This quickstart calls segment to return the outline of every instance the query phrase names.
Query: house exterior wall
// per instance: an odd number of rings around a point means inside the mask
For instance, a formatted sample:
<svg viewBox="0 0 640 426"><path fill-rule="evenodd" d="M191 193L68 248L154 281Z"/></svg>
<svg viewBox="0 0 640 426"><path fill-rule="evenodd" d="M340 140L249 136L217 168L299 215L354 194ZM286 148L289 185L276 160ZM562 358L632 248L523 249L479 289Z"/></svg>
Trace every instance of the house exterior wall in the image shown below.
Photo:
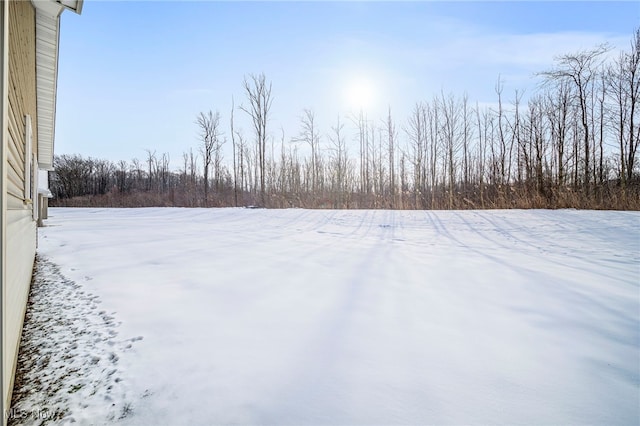
<svg viewBox="0 0 640 426"><path fill-rule="evenodd" d="M6 146L6 160L3 164L6 184L6 201L3 206L6 223L4 235L6 251L4 265L4 283L2 303L3 321L3 392L4 408L9 407L23 322L31 280L36 247L36 223L33 218L31 192L25 185L25 180L31 180L31 186L38 184L25 158L28 154L27 143L27 115L31 117L32 136L31 152L37 152L36 83L35 10L30 1L10 1L8 9L8 106L5 126Z"/></svg>

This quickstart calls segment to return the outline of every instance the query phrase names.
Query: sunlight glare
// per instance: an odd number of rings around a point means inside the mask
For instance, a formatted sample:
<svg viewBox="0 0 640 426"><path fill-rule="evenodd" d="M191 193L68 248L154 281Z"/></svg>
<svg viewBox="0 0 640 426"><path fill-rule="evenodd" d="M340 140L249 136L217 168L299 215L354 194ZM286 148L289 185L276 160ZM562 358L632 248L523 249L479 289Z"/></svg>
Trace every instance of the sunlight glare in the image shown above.
<svg viewBox="0 0 640 426"><path fill-rule="evenodd" d="M366 109L372 107L375 99L375 93L374 86L369 79L362 77L360 78L354 79L348 83L345 93L346 100L349 107L355 109Z"/></svg>

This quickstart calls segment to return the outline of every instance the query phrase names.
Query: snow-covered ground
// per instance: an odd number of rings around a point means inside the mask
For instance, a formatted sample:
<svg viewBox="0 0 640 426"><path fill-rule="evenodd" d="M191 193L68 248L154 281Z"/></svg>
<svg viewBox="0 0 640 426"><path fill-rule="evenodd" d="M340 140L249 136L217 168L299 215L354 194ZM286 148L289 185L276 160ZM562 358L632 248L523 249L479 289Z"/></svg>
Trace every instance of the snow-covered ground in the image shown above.
<svg viewBox="0 0 640 426"><path fill-rule="evenodd" d="M78 289L64 297L77 303L47 308L78 320L78 340L84 339L82 316L105 316L106 328L89 327L97 345L82 345L72 354L79 371L66 377L60 387L76 385L77 391L65 394L66 417L81 423L180 424L636 424L640 422L640 214L635 212L571 211L340 211L160 208L156 209L51 209L47 227L40 230L39 255ZM52 342L62 339L57 349L64 352L70 343L68 333L55 329L40 338ZM89 388L116 377L114 392Z"/></svg>
<svg viewBox="0 0 640 426"><path fill-rule="evenodd" d="M124 340L118 339L117 324L113 316L99 308L100 301L98 296L87 294L80 285L64 277L57 266L38 256L23 330L12 409L7 415L10 424L91 423L98 419L103 422L110 422L126 417L130 412L132 398L127 395L118 367L118 362L122 353L131 350L134 342L141 340L140 336Z"/></svg>

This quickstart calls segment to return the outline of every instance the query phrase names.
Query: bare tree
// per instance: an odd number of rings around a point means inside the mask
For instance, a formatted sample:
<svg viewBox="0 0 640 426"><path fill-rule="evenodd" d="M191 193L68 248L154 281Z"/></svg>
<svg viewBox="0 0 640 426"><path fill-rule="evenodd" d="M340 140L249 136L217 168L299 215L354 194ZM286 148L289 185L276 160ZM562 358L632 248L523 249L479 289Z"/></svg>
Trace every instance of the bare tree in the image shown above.
<svg viewBox="0 0 640 426"><path fill-rule="evenodd" d="M630 115L629 122L629 153L627 161L628 170L627 177L629 180L632 178L635 165L635 158L638 147L640 144L640 116L640 87L640 28L638 28L635 33L631 46L631 51L626 57L626 67L624 75L627 83L629 98Z"/></svg>
<svg viewBox="0 0 640 426"><path fill-rule="evenodd" d="M456 184L456 168L457 164L456 159L458 151L460 147L460 121L461 107L460 103L456 101L453 95L445 97L443 93L441 103L441 108L443 117L442 130L446 161L445 162L445 168L448 172L449 198L449 209L453 208Z"/></svg>
<svg viewBox="0 0 640 426"><path fill-rule="evenodd" d="M336 125L332 127L332 133L329 137L331 144L331 153L332 187L334 194L334 207L339 208L343 207L347 183L347 161L348 156L346 144L343 134L344 125L342 125L338 116Z"/></svg>
<svg viewBox="0 0 640 426"><path fill-rule="evenodd" d="M530 175L535 179L536 190L538 194L544 194L544 187L543 164L546 149L545 134L546 129L544 117L544 99L540 96L536 96L529 101L529 124L531 143L533 150L531 158L531 171Z"/></svg>
<svg viewBox="0 0 640 426"><path fill-rule="evenodd" d="M440 122L440 107L437 98L433 98L431 107L426 106L424 110L424 119L428 133L427 143L428 147L425 144L425 156L426 158L423 175L425 179L429 178L429 185L431 194L430 207L435 209L437 198L437 186L438 160L440 153L439 147L441 139Z"/></svg>
<svg viewBox="0 0 640 426"><path fill-rule="evenodd" d="M465 93L462 100L462 139L463 161L463 188L465 193L469 184L470 178L469 144L472 137L472 130L470 120L470 111L468 107L468 95Z"/></svg>
<svg viewBox="0 0 640 426"><path fill-rule="evenodd" d="M570 124L571 116L570 100L572 92L568 82L564 81L558 81L556 85L548 95L547 110L547 115L551 128L552 148L555 153L555 158L557 173L556 183L560 189L565 185L566 174L565 165L566 160L565 155L566 142Z"/></svg>
<svg viewBox="0 0 640 426"><path fill-rule="evenodd" d="M481 207L485 208L485 168L487 140L489 139L488 133L490 128L489 121L491 120L490 111L487 107L481 115L478 103L475 105L478 133L477 159L478 179L480 202Z"/></svg>
<svg viewBox="0 0 640 426"><path fill-rule="evenodd" d="M387 119L385 123L385 129L387 137L388 162L389 172L389 186L390 208L395 208L396 204L396 183L395 160L395 155L397 134L391 112L391 108L389 106Z"/></svg>
<svg viewBox="0 0 640 426"><path fill-rule="evenodd" d="M424 157L426 148L427 120L427 106L422 103L417 103L411 113L405 131L409 139L412 152L410 157L413 167L413 176L414 208L422 207L424 202L423 197L426 191L425 177L426 171Z"/></svg>
<svg viewBox="0 0 640 426"><path fill-rule="evenodd" d="M582 124L584 172L583 173L583 185L585 193L588 197L590 184L590 142L591 138L589 122L589 110L588 106L589 96L589 92L592 80L596 75L601 56L611 49L608 45L602 44L591 50L582 51L572 54L563 55L556 59L557 65L556 69L540 73L549 82L555 82L559 80L566 80L572 83L577 92L578 98L578 105Z"/></svg>
<svg viewBox="0 0 640 426"><path fill-rule="evenodd" d="M513 138L509 145L507 145L507 136L505 130L510 126L505 117L505 113L502 102L503 82L499 76L495 88L498 98L497 124L499 141L499 152L498 165L499 169L498 178L501 185L510 183L511 177L511 167L513 144Z"/></svg>
<svg viewBox="0 0 640 426"><path fill-rule="evenodd" d="M314 194L318 190L319 170L319 149L320 139L319 132L316 125L314 112L309 109L304 109L303 114L300 119L301 127L299 135L292 140L295 142L304 142L310 146L311 154L310 175L311 173L311 190Z"/></svg>
<svg viewBox="0 0 640 426"><path fill-rule="evenodd" d="M118 162L117 181L118 182L117 187L119 192L122 193L126 192L128 190L127 177L128 164L125 160L121 160Z"/></svg>
<svg viewBox="0 0 640 426"><path fill-rule="evenodd" d="M635 31L631 46L631 53L621 52L620 55L608 69L607 77L608 95L612 101L610 113L619 148L620 172L620 177L623 188L633 176L636 154L640 141L640 107L639 103L640 99L640 28Z"/></svg>
<svg viewBox="0 0 640 426"><path fill-rule="evenodd" d="M237 174L236 146L235 132L234 127L234 112L235 106L233 96L232 98L231 112L230 119L230 130L232 142L233 158L233 175L234 197L234 206L236 207L238 206L237 179L238 181Z"/></svg>
<svg viewBox="0 0 640 426"><path fill-rule="evenodd" d="M155 175L154 170L154 166L156 159L156 154L155 149L153 152L146 148L147 158L147 166L148 170L147 181L147 190L149 191L153 188L153 184Z"/></svg>
<svg viewBox="0 0 640 426"><path fill-rule="evenodd" d="M219 142L220 132L219 127L220 115L218 111L214 114L211 110L206 114L202 112L198 115L196 122L200 130L200 138L201 144L200 151L203 157L204 199L204 205L209 206L209 170L214 158L214 154L219 146L220 140Z"/></svg>
<svg viewBox="0 0 640 426"><path fill-rule="evenodd" d="M266 160L265 156L266 152L267 125L270 108L273 100L271 94L272 86L270 82L267 84L265 75L262 73L258 75L250 74L249 79L245 76L243 83L244 90L249 102L249 106L240 106L240 109L246 112L251 117L256 138L257 150L257 169L259 172L261 202L265 206L265 178Z"/></svg>
<svg viewBox="0 0 640 426"><path fill-rule="evenodd" d="M360 191L361 195L367 195L371 193L370 174L371 174L370 167L370 146L369 123L366 115L362 109L356 114L352 114L350 118L357 129L357 137L359 145L359 173L360 177L359 181L360 185Z"/></svg>
<svg viewBox="0 0 640 426"><path fill-rule="evenodd" d="M239 131L234 131L235 134L238 139L237 147L239 168L240 184L240 190L242 194L247 190L246 186L245 169L246 171L245 164L245 156L246 146L243 134Z"/></svg>

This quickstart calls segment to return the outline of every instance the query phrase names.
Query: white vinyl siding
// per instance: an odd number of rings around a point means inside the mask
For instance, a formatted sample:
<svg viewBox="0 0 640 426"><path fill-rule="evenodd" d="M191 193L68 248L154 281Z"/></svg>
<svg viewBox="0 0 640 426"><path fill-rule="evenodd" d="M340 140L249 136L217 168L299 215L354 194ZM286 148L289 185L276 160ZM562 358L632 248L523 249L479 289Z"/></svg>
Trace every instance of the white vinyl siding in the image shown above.
<svg viewBox="0 0 640 426"><path fill-rule="evenodd" d="M7 190L8 194L7 207L10 209L22 208L24 199L24 158L23 133L24 125L22 120L16 120L14 115L11 100L9 106L8 140L7 153Z"/></svg>
<svg viewBox="0 0 640 426"><path fill-rule="evenodd" d="M6 288L3 302L5 321L4 327L5 349L6 358L3 359L5 371L5 389L10 391L13 383L12 376L15 368L30 285L36 247L36 224L32 219L30 210L7 210L6 245L11 248L6 252Z"/></svg>
<svg viewBox="0 0 640 426"><path fill-rule="evenodd" d="M34 221L38 221L38 164L37 155L34 153L32 153L31 158L32 158L31 165L31 187L32 213L32 217Z"/></svg>
<svg viewBox="0 0 640 426"><path fill-rule="evenodd" d="M4 231L5 248L5 273L3 285L3 373L3 399L7 405L10 401L14 374L29 290L36 248L36 223L33 219L33 193L37 183L33 178L33 167L32 154L37 152L38 143L37 139L35 13L33 3L28 1L9 1L8 6L8 77L6 121L6 158L4 165L6 172L6 202L4 209L6 220Z"/></svg>
<svg viewBox="0 0 640 426"><path fill-rule="evenodd" d="M23 198L25 202L30 201L32 197L31 178L31 168L32 146L32 129L31 116L27 114L25 117L25 125L24 130L25 136L24 141L25 145L24 160L24 191Z"/></svg>

